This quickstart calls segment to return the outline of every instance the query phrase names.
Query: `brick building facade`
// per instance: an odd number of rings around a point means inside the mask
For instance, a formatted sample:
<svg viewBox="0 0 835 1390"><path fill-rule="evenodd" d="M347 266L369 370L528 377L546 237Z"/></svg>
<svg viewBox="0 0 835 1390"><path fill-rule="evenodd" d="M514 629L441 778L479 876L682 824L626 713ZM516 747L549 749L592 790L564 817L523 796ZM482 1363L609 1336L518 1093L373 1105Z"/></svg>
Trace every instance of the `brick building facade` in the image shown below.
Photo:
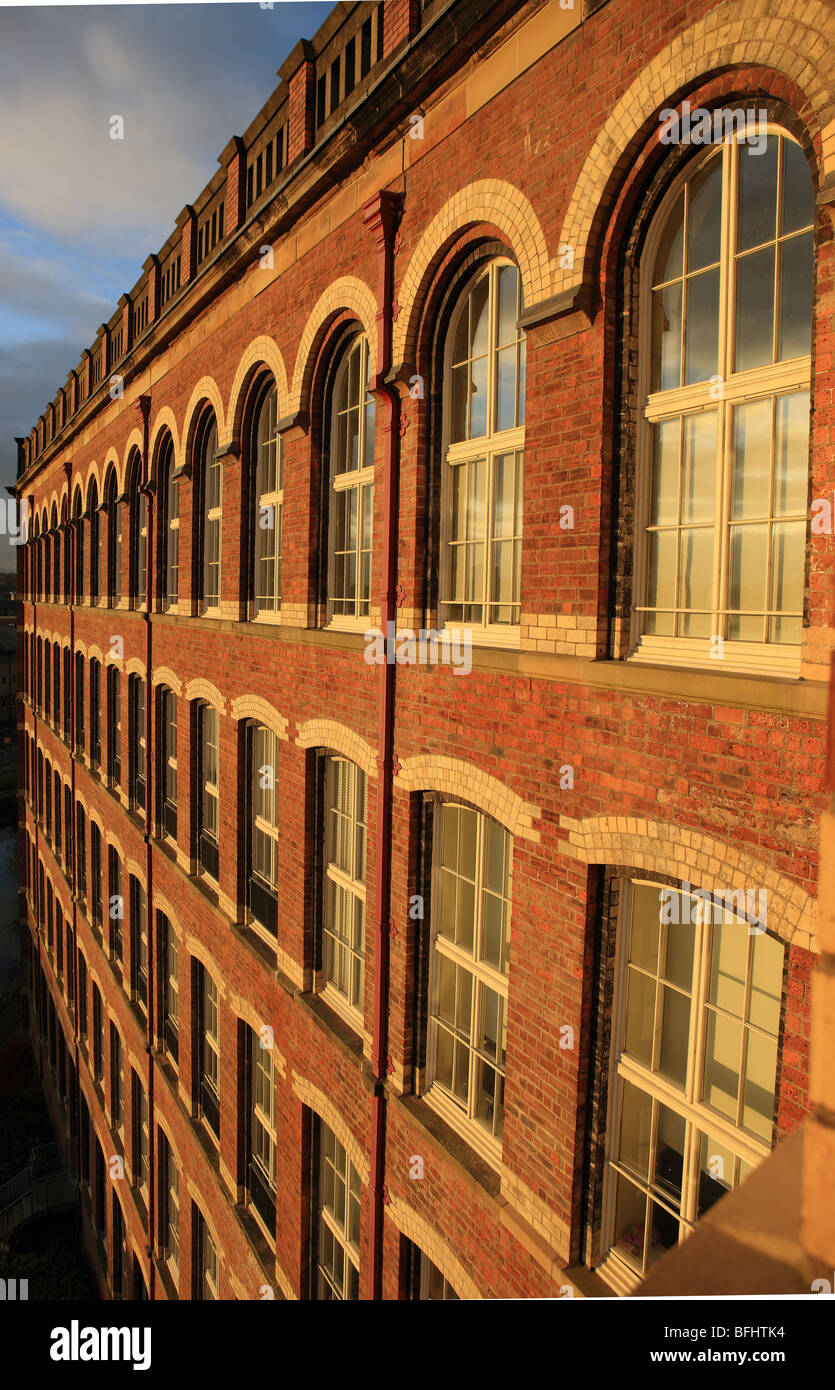
<svg viewBox="0 0 835 1390"><path fill-rule="evenodd" d="M33 1022L48 1092L79 1177L85 1230L102 1289L120 1298L488 1297L624 1293L808 1113L809 980L816 956L814 901L833 606L832 496L835 149L835 14L822 0L683 1L587 0L387 0L385 6L343 5L281 65L279 86L170 236L20 448L16 496L31 509L20 560L21 858Z"/></svg>

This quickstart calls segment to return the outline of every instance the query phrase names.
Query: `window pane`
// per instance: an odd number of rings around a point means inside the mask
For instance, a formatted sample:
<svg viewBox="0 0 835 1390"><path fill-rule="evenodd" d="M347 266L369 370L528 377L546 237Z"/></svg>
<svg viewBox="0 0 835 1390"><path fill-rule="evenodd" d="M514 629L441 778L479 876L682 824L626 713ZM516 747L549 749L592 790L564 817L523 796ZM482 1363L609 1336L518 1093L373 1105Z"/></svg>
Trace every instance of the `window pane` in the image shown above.
<svg viewBox="0 0 835 1390"><path fill-rule="evenodd" d="M626 1023L624 1037L624 1051L649 1067L652 1063L656 986L655 980L647 977L630 966L628 970L627 987Z"/></svg>
<svg viewBox="0 0 835 1390"><path fill-rule="evenodd" d="M742 1034L741 1024L710 1009L708 1013L704 1078L704 1099L708 1105L736 1121Z"/></svg>
<svg viewBox="0 0 835 1390"><path fill-rule="evenodd" d="M681 334L682 288L680 283L653 292L652 360L650 389L654 391L671 389L679 386L681 369Z"/></svg>
<svg viewBox="0 0 835 1390"><path fill-rule="evenodd" d="M771 246L737 260L736 352L735 371L741 371L771 363L773 359L773 316L775 249Z"/></svg>
<svg viewBox="0 0 835 1390"><path fill-rule="evenodd" d="M729 608L733 610L752 610L756 614L764 612L768 533L768 526L750 526L731 527L730 540L730 563ZM732 612L728 620L728 634L731 639L761 641L763 636L763 624L759 617L736 617Z"/></svg>
<svg viewBox="0 0 835 1390"><path fill-rule="evenodd" d="M684 443L682 477L681 519L683 523L712 521L714 513L717 436L717 417L715 411L687 417L684 422Z"/></svg>
<svg viewBox="0 0 835 1390"><path fill-rule="evenodd" d="M803 151L794 141L784 138L782 142L783 172L782 207L780 233L784 235L811 225L814 219L814 196L808 164Z"/></svg>
<svg viewBox="0 0 835 1390"><path fill-rule="evenodd" d="M630 932L629 961L655 974L658 966L658 954L660 935L660 917L661 907L660 890L650 885L634 884L632 890L633 897Z"/></svg>
<svg viewBox="0 0 835 1390"><path fill-rule="evenodd" d="M677 419L653 424L653 457L650 490L649 520L651 525L676 523L678 518L678 506L681 422Z"/></svg>
<svg viewBox="0 0 835 1390"><path fill-rule="evenodd" d="M718 358L719 300L719 270L715 269L692 277L687 280L686 301L685 350L685 384L706 380L717 373Z"/></svg>
<svg viewBox="0 0 835 1390"><path fill-rule="evenodd" d="M748 928L742 923L735 924L728 923L711 927L711 955L708 1000L719 1008L740 1018L743 1014L748 952Z"/></svg>
<svg viewBox="0 0 835 1390"><path fill-rule="evenodd" d="M653 272L653 285L659 285L680 277L683 272L682 257L683 253L684 192L682 189L666 222L659 244Z"/></svg>
<svg viewBox="0 0 835 1390"><path fill-rule="evenodd" d="M685 1082L688 1050L690 1015L690 998L675 990L662 985L661 1046L660 1050L659 1071L682 1088Z"/></svg>
<svg viewBox="0 0 835 1390"><path fill-rule="evenodd" d="M752 939L753 962L748 1014L750 1022L776 1036L778 1032L782 997L782 982L785 950L781 942L765 933L756 932Z"/></svg>
<svg viewBox="0 0 835 1390"><path fill-rule="evenodd" d="M780 248L781 280L778 361L809 354L811 347L813 261L813 233L809 232L783 243Z"/></svg>
<svg viewBox="0 0 835 1390"><path fill-rule="evenodd" d="M659 1105L653 1183L657 1191L679 1211L682 1191L683 1162L686 1130L686 1122L680 1115L663 1105Z"/></svg>
<svg viewBox="0 0 835 1390"><path fill-rule="evenodd" d="M620 1140L618 1155L620 1162L642 1180L647 1180L649 1171L650 1147L652 1113L652 1100L650 1096L625 1080L622 1084L622 1102Z"/></svg>
<svg viewBox="0 0 835 1390"><path fill-rule="evenodd" d="M774 239L776 235L777 178L779 139L774 135L768 135L766 151L760 152L755 146L739 145L738 250L746 250Z"/></svg>
<svg viewBox="0 0 835 1390"><path fill-rule="evenodd" d="M688 185L688 272L718 263L720 257L722 173L722 158L714 156L693 178Z"/></svg>
<svg viewBox="0 0 835 1390"><path fill-rule="evenodd" d="M732 500L732 515L734 519L768 517L771 459L772 398L767 398L737 407L734 412L734 446Z"/></svg>
<svg viewBox="0 0 835 1390"><path fill-rule="evenodd" d="M770 1141L773 1126L774 1106L774 1092L777 1058L777 1040L763 1035L753 1030L747 1030L747 1051L743 1092L742 1125L763 1140Z"/></svg>
<svg viewBox="0 0 835 1390"><path fill-rule="evenodd" d="M774 515L805 513L807 507L809 451L809 392L800 392L778 398L776 404L776 430L774 504Z"/></svg>

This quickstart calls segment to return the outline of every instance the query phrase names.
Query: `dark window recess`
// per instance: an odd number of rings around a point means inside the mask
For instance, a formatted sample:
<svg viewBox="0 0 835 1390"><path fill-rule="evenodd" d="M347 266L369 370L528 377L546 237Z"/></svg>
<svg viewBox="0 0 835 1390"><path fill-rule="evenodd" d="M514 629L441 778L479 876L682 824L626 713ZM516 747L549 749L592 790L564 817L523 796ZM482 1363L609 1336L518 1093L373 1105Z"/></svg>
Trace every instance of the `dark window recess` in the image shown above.
<svg viewBox="0 0 835 1390"><path fill-rule="evenodd" d="M263 1173L257 1165L251 1159L248 1164L248 1192L252 1203L270 1231L275 1231L276 1215L276 1193L268 1184Z"/></svg>
<svg viewBox="0 0 835 1390"><path fill-rule="evenodd" d="M248 880L247 891L247 904L257 921L267 929L272 935L277 935L277 900L273 891L265 886L257 876L251 874Z"/></svg>
<svg viewBox="0 0 835 1390"><path fill-rule="evenodd" d="M215 1136L219 1137L220 1120L219 1099L215 1092L204 1076L200 1082L200 1103L203 1116Z"/></svg>
<svg viewBox="0 0 835 1390"><path fill-rule="evenodd" d="M371 44L372 40L371 25L371 18L369 17L363 24L360 37L361 43L361 52L360 75L362 79L367 75L371 67Z"/></svg>
<svg viewBox="0 0 835 1390"><path fill-rule="evenodd" d="M205 871L214 879L218 880L219 860L218 846L205 832L201 832L200 839L200 862Z"/></svg>
<svg viewBox="0 0 835 1390"><path fill-rule="evenodd" d="M355 55L356 47L354 38L351 38L346 46L344 57L345 57L345 75L344 84L345 96L347 97L353 89L355 85Z"/></svg>
<svg viewBox="0 0 835 1390"><path fill-rule="evenodd" d="M178 1059L178 1029L176 1023L169 1016L165 1016L163 1031L166 1050L176 1063Z"/></svg>
<svg viewBox="0 0 835 1390"><path fill-rule="evenodd" d="M325 74L317 79L316 94L316 124L317 128L321 126L325 119L326 79Z"/></svg>

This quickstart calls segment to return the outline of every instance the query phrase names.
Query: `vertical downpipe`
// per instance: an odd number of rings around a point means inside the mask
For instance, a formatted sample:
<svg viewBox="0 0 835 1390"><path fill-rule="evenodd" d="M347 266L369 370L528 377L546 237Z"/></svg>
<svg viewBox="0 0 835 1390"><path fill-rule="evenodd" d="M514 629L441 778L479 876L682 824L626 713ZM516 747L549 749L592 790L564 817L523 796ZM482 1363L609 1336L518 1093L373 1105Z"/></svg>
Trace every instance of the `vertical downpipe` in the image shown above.
<svg viewBox="0 0 835 1390"><path fill-rule="evenodd" d="M152 673L152 610L154 597L155 533L154 499L155 489L150 479L149 428L151 397L147 394L139 397L136 403L142 418L142 452L140 488L147 500L146 537L145 651L145 735L146 747L145 770L146 791L145 818L146 874L146 930L147 1024L146 1051L148 1058L148 1218L149 1302L155 1298L155 1203L154 1046L156 980L156 947L154 930L152 841L154 829L157 788L155 770L155 715Z"/></svg>
<svg viewBox="0 0 835 1390"><path fill-rule="evenodd" d="M394 665L386 661L379 667L377 782L377 840L374 931L375 955L374 1000L371 1062L373 1079L370 1144L370 1170L369 1289L372 1301L382 1298L385 1114L385 1081L387 1073L387 1032L392 770L394 702ZM383 469L383 524L380 602L382 632L387 635L395 614L395 599L399 452L399 393L384 381L391 367L394 235L400 211L401 196L381 189L363 208L364 223L374 235L377 254L377 368L369 384L379 412L382 407Z"/></svg>

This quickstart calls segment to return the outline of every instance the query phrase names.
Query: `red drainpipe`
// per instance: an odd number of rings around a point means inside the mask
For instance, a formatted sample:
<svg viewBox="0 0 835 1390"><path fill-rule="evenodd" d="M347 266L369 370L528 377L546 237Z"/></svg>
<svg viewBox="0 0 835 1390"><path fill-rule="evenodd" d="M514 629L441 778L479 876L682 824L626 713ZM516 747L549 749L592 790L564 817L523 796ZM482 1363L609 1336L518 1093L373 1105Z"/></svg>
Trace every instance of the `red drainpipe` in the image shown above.
<svg viewBox="0 0 835 1390"><path fill-rule="evenodd" d="M154 1050L156 977L156 948L154 926L152 840L156 801L155 752L154 748L155 720L152 673L152 613L154 593L154 488L150 481L149 428L151 397L145 393L135 402L142 419L142 450L140 490L147 498L146 540L145 651L146 682L145 687L145 727L146 825L144 837L146 848L146 923L147 957L146 963L147 1009L146 1051L148 1058L148 1230L147 1254L149 1259L149 1300L153 1302L155 1293L155 1191Z"/></svg>
<svg viewBox="0 0 835 1390"><path fill-rule="evenodd" d="M386 662L379 667L377 783L377 842L374 925L375 975L371 1065L374 1079L370 1134L370 1182L369 1281L370 1299L382 1298L382 1258L384 1201L385 1081L387 1074L387 1017L389 954L389 915L394 698L394 665ZM377 403L377 420L382 415L383 459L383 533L380 602L382 632L388 635L388 623L395 618L395 601L399 452L399 393L385 379L391 367L394 236L401 205L401 195L382 190L363 207L364 224L374 233L377 255L377 326L378 338L377 369L369 385Z"/></svg>

